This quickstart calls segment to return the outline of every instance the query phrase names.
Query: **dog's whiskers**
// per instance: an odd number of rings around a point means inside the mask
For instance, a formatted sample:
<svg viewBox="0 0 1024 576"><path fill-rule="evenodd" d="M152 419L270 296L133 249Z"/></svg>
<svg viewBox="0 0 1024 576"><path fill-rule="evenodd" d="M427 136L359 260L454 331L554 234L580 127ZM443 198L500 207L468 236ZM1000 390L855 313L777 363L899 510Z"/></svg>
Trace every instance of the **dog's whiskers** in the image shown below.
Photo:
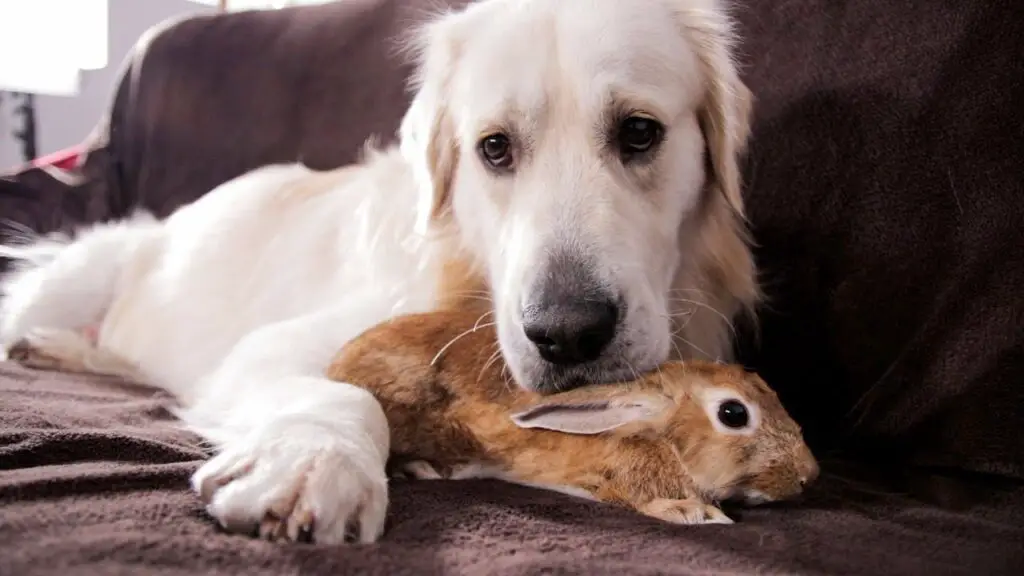
<svg viewBox="0 0 1024 576"><path fill-rule="evenodd" d="M472 295L455 295L455 297L460 299L471 300L488 303L490 303L493 301L489 298L484 296Z"/></svg>
<svg viewBox="0 0 1024 576"><path fill-rule="evenodd" d="M485 363L479 373L477 380L479 382L482 377L487 370L500 358L501 352L500 346L498 344L494 344L495 348L496 348L494 352Z"/></svg>
<svg viewBox="0 0 1024 576"><path fill-rule="evenodd" d="M736 332L731 320L723 313L721 311L706 303L695 300L683 298L671 298L668 300L672 303L682 303L689 304L706 309L721 318L725 324L735 336ZM692 315L694 311L690 311L687 313Z"/></svg>
<svg viewBox="0 0 1024 576"><path fill-rule="evenodd" d="M689 346L698 352L702 354L709 360L715 359L715 357L691 341L681 336L677 335L673 337L673 341L678 340ZM678 346L676 349L678 354L679 351Z"/></svg>
<svg viewBox="0 0 1024 576"><path fill-rule="evenodd" d="M513 388L514 384L512 381L511 373L510 373L508 365L504 364L502 368L502 375L506 388L509 392L513 392Z"/></svg>
<svg viewBox="0 0 1024 576"><path fill-rule="evenodd" d="M472 300L487 303L493 303L493 299L491 293L485 290L460 290L451 292L448 296L454 299L461 299Z"/></svg>
<svg viewBox="0 0 1024 576"><path fill-rule="evenodd" d="M483 324L479 324L480 320L482 320L484 316L481 317L473 327L461 333L453 338L441 348L430 362L430 366L434 366L443 354L455 343L462 338L476 331L477 330L493 326L497 323L493 322Z"/></svg>
<svg viewBox="0 0 1024 576"><path fill-rule="evenodd" d="M676 358L681 360L685 358L680 349L676 341L677 337L674 335L670 338L670 342L674 349L676 353Z"/></svg>
<svg viewBox="0 0 1024 576"><path fill-rule="evenodd" d="M626 363L627 368L632 372L634 381L638 381L642 378L633 364L627 361ZM659 369L660 371L660 366Z"/></svg>
<svg viewBox="0 0 1024 576"><path fill-rule="evenodd" d="M688 316L685 322L679 323L677 328L670 334L671 337L675 337L682 333L688 325L692 320L692 316Z"/></svg>
<svg viewBox="0 0 1024 576"><path fill-rule="evenodd" d="M686 292L708 296L712 295L707 291L701 289L693 288L673 288L668 291L669 295L670 294L678 292Z"/></svg>
<svg viewBox="0 0 1024 576"><path fill-rule="evenodd" d="M664 373L662 369L662 364L658 364L655 368L658 374L660 379L664 379Z"/></svg>
<svg viewBox="0 0 1024 576"><path fill-rule="evenodd" d="M458 290L451 293L452 295L457 296L467 296L471 295L484 297L491 300L491 295L490 291L484 290Z"/></svg>
<svg viewBox="0 0 1024 576"><path fill-rule="evenodd" d="M492 315L494 311L488 311L483 314L478 318L473 327L474 331L481 328L486 326L482 326L480 324L481 321L488 316ZM488 326L493 326L497 323L491 322Z"/></svg>

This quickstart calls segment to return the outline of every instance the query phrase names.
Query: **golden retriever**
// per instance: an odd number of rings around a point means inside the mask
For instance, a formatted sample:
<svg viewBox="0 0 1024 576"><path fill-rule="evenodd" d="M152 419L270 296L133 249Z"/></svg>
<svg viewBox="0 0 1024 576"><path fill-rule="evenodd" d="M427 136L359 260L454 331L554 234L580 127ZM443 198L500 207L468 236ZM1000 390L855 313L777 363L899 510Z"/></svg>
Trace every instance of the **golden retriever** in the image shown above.
<svg viewBox="0 0 1024 576"><path fill-rule="evenodd" d="M320 173L295 164L264 167L226 183L162 221L143 215L86 229L67 239L43 239L2 249L23 264L4 280L0 336L10 356L27 364L126 375L164 388L181 400L183 420L219 450L192 478L213 517L229 530L252 533L265 520L300 515L314 519L312 534L288 533L291 539L374 541L382 532L388 499L384 465L390 448L387 423L376 399L357 387L328 381L323 373L331 357L348 339L397 314L481 304L481 322L495 322L501 352L517 385L544 392L634 376L672 357L729 359L731 322L759 298L745 230L737 160L747 139L750 98L734 67L732 24L720 0L482 0L463 10L438 15L423 26L414 43L419 63L414 100L401 125L398 146L368 152L360 164Z"/></svg>

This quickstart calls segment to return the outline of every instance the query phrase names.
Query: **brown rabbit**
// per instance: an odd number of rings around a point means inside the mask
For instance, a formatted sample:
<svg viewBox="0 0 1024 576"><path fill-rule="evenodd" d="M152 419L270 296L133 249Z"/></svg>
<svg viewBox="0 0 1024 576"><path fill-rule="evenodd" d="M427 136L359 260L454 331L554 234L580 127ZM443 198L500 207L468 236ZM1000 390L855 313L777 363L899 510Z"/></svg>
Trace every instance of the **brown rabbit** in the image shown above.
<svg viewBox="0 0 1024 576"><path fill-rule="evenodd" d="M803 440L800 429L761 378L736 366L696 362L670 362L632 382L585 387L544 397L513 385L499 357L495 331L489 326L475 326L478 315L458 312L438 312L400 317L370 329L341 350L327 372L330 378L367 388L381 401L392 431L390 467L423 478L495 477L619 504L666 521L687 524L732 522L714 503L733 498L753 504L796 496L818 474L818 464Z"/></svg>

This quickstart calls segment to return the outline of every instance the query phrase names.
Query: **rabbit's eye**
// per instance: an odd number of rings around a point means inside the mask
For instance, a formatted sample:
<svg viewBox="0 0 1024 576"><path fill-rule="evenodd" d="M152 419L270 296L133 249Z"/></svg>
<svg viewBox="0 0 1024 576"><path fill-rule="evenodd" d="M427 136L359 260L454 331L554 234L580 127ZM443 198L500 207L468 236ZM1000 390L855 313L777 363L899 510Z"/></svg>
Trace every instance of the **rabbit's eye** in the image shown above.
<svg viewBox="0 0 1024 576"><path fill-rule="evenodd" d="M736 400L726 400L719 405L717 417L720 422L727 427L733 429L740 429L745 427L749 424L750 418L749 412L744 404Z"/></svg>

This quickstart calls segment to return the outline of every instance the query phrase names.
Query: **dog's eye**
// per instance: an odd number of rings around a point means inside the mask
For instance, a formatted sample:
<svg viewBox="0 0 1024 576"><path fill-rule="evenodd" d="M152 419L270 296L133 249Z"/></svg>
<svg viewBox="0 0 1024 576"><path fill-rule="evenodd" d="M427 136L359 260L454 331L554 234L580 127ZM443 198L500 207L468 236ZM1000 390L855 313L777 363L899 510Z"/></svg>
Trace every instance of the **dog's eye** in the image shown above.
<svg viewBox="0 0 1024 576"><path fill-rule="evenodd" d="M750 418L749 411L743 403L737 400L730 399L722 402L719 406L717 417L720 422L729 429L740 429L745 427L749 424Z"/></svg>
<svg viewBox="0 0 1024 576"><path fill-rule="evenodd" d="M506 170L511 167L513 158L510 141L506 135L498 133L490 135L482 139L479 144L479 150L482 157L487 164L493 168Z"/></svg>
<svg viewBox="0 0 1024 576"><path fill-rule="evenodd" d="M618 142L621 152L626 158L647 152L659 143L663 129L660 123L652 119L639 116L632 116L623 121L619 129Z"/></svg>

